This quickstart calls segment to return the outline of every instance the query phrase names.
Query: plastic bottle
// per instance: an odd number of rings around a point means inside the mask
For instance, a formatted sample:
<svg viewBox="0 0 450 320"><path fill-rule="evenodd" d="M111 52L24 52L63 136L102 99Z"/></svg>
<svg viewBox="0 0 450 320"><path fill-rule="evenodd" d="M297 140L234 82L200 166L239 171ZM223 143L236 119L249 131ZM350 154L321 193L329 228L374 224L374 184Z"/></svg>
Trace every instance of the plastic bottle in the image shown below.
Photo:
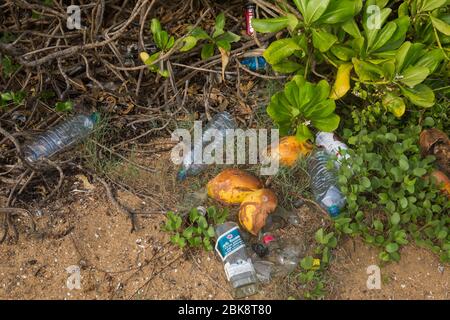
<svg viewBox="0 0 450 320"><path fill-rule="evenodd" d="M272 231L288 226L288 225L297 226L301 223L298 214L293 211L289 211L280 206L277 206L276 210L271 214L267 217L265 225L262 232L268 232Z"/></svg>
<svg viewBox="0 0 450 320"><path fill-rule="evenodd" d="M316 136L316 145L325 149L328 153L336 156L338 160L334 163L338 169L343 159L348 159L350 156L347 154L343 155L343 151L348 149L347 145L339 140L335 134L331 132L318 132Z"/></svg>
<svg viewBox="0 0 450 320"><path fill-rule="evenodd" d="M227 278L233 288L235 298L241 298L255 294L258 292L257 279L256 273L251 259L248 255L245 248L245 244L241 236L239 228L237 224L233 222L226 222L216 227L216 233L217 239L215 248L224 263L224 267Z"/></svg>
<svg viewBox="0 0 450 320"><path fill-rule="evenodd" d="M90 115L77 115L70 119L61 123L36 137L33 141L27 144L23 147L24 157L28 162L33 163L45 158L49 158L55 154L79 142L88 136L93 131L94 125L98 122L99 118L98 112Z"/></svg>
<svg viewBox="0 0 450 320"><path fill-rule="evenodd" d="M241 60L241 64L242 64L252 71L260 71L265 69L267 65L267 63L265 59L261 56L256 56L252 57L248 57Z"/></svg>
<svg viewBox="0 0 450 320"><path fill-rule="evenodd" d="M330 156L324 149L317 149L309 156L307 161L308 165L308 171L311 178L311 186L314 197L321 207L325 209L332 217L338 216L346 201L345 197L338 188L336 175L334 171L328 170L327 166Z"/></svg>
<svg viewBox="0 0 450 320"><path fill-rule="evenodd" d="M270 282L273 277L286 275L295 270L300 260L306 251L305 245L298 241L297 242L289 241L279 241L274 235L267 233L262 236L262 242L252 245L252 249L256 253L252 255L252 260L259 280L264 283Z"/></svg>
<svg viewBox="0 0 450 320"><path fill-rule="evenodd" d="M196 175L200 173L207 165L202 163L200 164L194 163L194 154L195 146L202 151L204 146L209 145L220 144L225 143L226 131L228 129L233 129L237 128L236 123L232 117L228 112L220 112L213 117L203 130L203 133L201 137L196 138L192 147L190 151L184 156L181 168L178 173L177 178L179 180L183 180L189 175ZM206 136L210 135L209 130L216 129L222 137L222 139L215 138L212 142L208 141L204 141Z"/></svg>

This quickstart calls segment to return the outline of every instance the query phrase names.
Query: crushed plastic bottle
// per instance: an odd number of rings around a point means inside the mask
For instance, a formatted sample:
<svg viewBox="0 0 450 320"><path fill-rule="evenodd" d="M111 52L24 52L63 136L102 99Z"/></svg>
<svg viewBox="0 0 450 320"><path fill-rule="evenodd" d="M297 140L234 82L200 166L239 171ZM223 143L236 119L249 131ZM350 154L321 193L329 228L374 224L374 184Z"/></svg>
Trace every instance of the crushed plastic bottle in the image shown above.
<svg viewBox="0 0 450 320"><path fill-rule="evenodd" d="M72 118L37 136L34 140L23 147L24 156L27 161L31 163L34 163L43 159L49 158L55 154L80 142L90 134L93 130L95 125L99 120L99 113L93 113L90 115L77 115Z"/></svg>
<svg viewBox="0 0 450 320"><path fill-rule="evenodd" d="M330 132L318 132L316 136L316 145L325 149L328 153L337 156L337 160L334 165L339 168L343 159L348 159L350 156L342 151L348 150L348 146L344 143L340 141L334 133Z"/></svg>
<svg viewBox="0 0 450 320"><path fill-rule="evenodd" d="M247 254L244 241L243 240L238 225L233 222L226 222L216 227L216 233L217 239L215 249L224 263L224 269L228 280L231 284L233 288L235 298L243 298L257 293L258 289L256 272L251 259Z"/></svg>
<svg viewBox="0 0 450 320"><path fill-rule="evenodd" d="M267 63L265 59L261 56L257 56L253 57L248 57L241 60L241 64L242 64L252 71L261 71L265 69L267 65Z"/></svg>
<svg viewBox="0 0 450 320"><path fill-rule="evenodd" d="M261 243L254 244L252 247L254 254L252 254L252 259L257 276L260 281L264 283L270 282L274 277L286 275L295 270L301 258L305 255L306 251L305 245L298 241L279 241L273 234L267 233L263 235Z"/></svg>
<svg viewBox="0 0 450 320"><path fill-rule="evenodd" d="M184 156L181 167L178 173L177 178L179 180L184 180L188 175L193 176L198 174L203 171L207 164L201 163L194 163L194 151L197 145L198 150L202 150L206 145L210 145L212 147L217 144L225 143L226 134L226 130L231 129L236 129L237 127L236 123L232 117L228 112L220 112L214 116L208 123L203 130L202 136L196 139L190 151ZM213 130L211 129L216 129L223 139L220 139L216 136L213 142L205 141L205 137L210 135L209 130Z"/></svg>
<svg viewBox="0 0 450 320"><path fill-rule="evenodd" d="M276 210L271 214L267 217L265 225L262 232L271 232L278 229L283 228L289 225L296 226L300 225L300 220L298 214L293 211L289 211L280 206L277 206Z"/></svg>
<svg viewBox="0 0 450 320"><path fill-rule="evenodd" d="M346 202L345 196L341 192L338 187L336 173L327 168L327 164L330 158L330 154L324 149L317 149L309 156L307 161L308 165L308 171L311 178L311 186L314 197L321 207L325 209L333 218L339 215Z"/></svg>

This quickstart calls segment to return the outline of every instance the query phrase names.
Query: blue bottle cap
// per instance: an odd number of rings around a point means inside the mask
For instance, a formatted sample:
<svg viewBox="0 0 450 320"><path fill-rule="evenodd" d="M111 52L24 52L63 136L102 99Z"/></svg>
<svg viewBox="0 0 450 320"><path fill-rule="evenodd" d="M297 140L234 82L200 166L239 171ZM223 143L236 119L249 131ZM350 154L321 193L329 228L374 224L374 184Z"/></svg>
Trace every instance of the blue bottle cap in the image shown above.
<svg viewBox="0 0 450 320"><path fill-rule="evenodd" d="M177 179L178 181L182 181L186 179L187 175L187 171L184 169L180 169L178 173L177 174Z"/></svg>
<svg viewBox="0 0 450 320"><path fill-rule="evenodd" d="M328 213L333 217L333 218L338 216L340 213L340 209L337 205L333 205L327 208Z"/></svg>
<svg viewBox="0 0 450 320"><path fill-rule="evenodd" d="M97 112L95 112L90 115L91 120L95 123L98 123L100 120L100 114Z"/></svg>

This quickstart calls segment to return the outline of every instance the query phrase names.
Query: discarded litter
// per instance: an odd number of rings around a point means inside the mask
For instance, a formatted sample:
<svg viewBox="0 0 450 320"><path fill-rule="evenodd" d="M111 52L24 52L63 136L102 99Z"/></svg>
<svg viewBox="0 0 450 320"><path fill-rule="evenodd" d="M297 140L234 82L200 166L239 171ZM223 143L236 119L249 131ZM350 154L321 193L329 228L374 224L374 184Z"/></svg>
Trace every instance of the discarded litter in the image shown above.
<svg viewBox="0 0 450 320"><path fill-rule="evenodd" d="M270 282L273 277L285 275L295 270L301 258L305 254L306 250L304 245L300 243L289 241L279 241L273 234L267 233L262 236L262 241L252 246L254 252L251 256L259 280L264 283Z"/></svg>
<svg viewBox="0 0 450 320"><path fill-rule="evenodd" d="M255 56L253 57L248 57L241 60L241 64L245 66L252 71L260 71L265 70L266 66L267 68L267 63L265 59L261 56Z"/></svg>
<svg viewBox="0 0 450 320"><path fill-rule="evenodd" d="M263 229L263 232L272 232L278 229L283 228L287 226L297 226L300 224L300 220L298 216L295 212L287 210L280 206L278 206L274 212L268 216Z"/></svg>
<svg viewBox="0 0 450 320"><path fill-rule="evenodd" d="M231 284L233 288L233 293L235 298L241 298L258 293L258 289L256 273L251 259L247 254L245 247L245 244L241 236L239 228L237 224L233 222L226 222L216 227L216 233L217 239L215 248L224 263L224 268L227 279Z"/></svg>
<svg viewBox="0 0 450 320"><path fill-rule="evenodd" d="M99 121L99 117L98 113L93 113L90 115L78 115L37 136L34 140L23 147L24 157L28 162L33 163L46 158L49 158L60 151L80 142L88 136L93 131L95 124Z"/></svg>
<svg viewBox="0 0 450 320"><path fill-rule="evenodd" d="M346 201L337 184L337 178L335 172L328 169L327 164L330 158L329 153L323 149L316 149L310 156L307 161L308 163L308 171L311 177L311 188L316 201L318 202L320 206L326 210L332 217L338 216Z"/></svg>
<svg viewBox="0 0 450 320"><path fill-rule="evenodd" d="M306 156L311 153L312 145L306 142L301 142L294 136L287 136L280 139L279 143L275 145L272 145L268 151L270 154L270 158L274 159L278 158L279 163L284 166L291 167L296 163L299 158Z"/></svg>
<svg viewBox="0 0 450 320"><path fill-rule="evenodd" d="M207 143L211 148L215 148L218 144L223 144L227 129L235 129L237 126L232 116L227 112L220 112L213 117L203 130L203 134L194 141L194 143L190 151L184 156L182 166L178 173L177 178L179 180L184 180L188 175L193 176L198 174L203 171L207 164L201 163L203 161L199 161L196 164L194 150L203 150L203 148ZM215 136L214 142L209 142L206 138L210 138L211 136ZM221 139L217 135L223 137ZM211 131L216 130L218 131Z"/></svg>
<svg viewBox="0 0 450 320"><path fill-rule="evenodd" d="M337 156L337 160L334 165L339 168L343 159L348 159L350 156L344 150L348 150L348 146L344 143L340 141L334 133L330 132L319 132L316 136L316 145L325 149L328 153Z"/></svg>
<svg viewBox="0 0 450 320"><path fill-rule="evenodd" d="M255 17L256 11L256 5L253 3L247 3L244 8L245 23L246 27L246 31L247 35L251 36L254 34L254 30L251 23L253 18Z"/></svg>
<svg viewBox="0 0 450 320"><path fill-rule="evenodd" d="M206 188L209 196L214 199L227 204L239 204L244 200L246 196L252 192L263 188L262 182L256 177L244 171L237 169L231 168L229 169L225 169L214 178L209 181Z"/></svg>
<svg viewBox="0 0 450 320"><path fill-rule="evenodd" d="M265 226L267 218L271 213L275 211L278 201L275 193L269 189L261 189L251 193L242 201L239 212L239 220L241 225L250 233L254 235L257 235L261 229Z"/></svg>

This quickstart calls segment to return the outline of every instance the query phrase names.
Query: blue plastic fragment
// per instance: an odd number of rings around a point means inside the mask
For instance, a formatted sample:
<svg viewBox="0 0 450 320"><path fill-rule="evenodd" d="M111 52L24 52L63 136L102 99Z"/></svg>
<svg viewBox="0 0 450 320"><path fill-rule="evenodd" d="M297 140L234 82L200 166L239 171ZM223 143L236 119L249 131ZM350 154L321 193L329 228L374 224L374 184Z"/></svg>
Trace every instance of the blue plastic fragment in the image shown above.
<svg viewBox="0 0 450 320"><path fill-rule="evenodd" d="M261 56L256 56L258 57L248 57L241 60L241 63L249 69L253 71L260 71L265 69L267 65L267 63L265 59Z"/></svg>

